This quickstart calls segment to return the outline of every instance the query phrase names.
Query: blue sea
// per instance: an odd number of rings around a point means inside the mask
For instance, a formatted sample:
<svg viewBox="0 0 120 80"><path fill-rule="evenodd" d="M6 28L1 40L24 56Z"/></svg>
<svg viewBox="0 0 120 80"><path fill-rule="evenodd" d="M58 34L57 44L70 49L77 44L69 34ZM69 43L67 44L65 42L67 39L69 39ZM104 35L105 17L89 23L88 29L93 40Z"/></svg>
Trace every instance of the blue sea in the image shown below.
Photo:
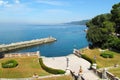
<svg viewBox="0 0 120 80"><path fill-rule="evenodd" d="M27 48L16 50L12 52L31 52L40 51L40 55L48 57L63 56L64 56L68 55L72 53L74 48L79 49L83 48L89 45L88 44L88 43L86 39L86 33L83 31L87 28L86 27L85 25L0 25L0 44L8 44L16 42L31 40L35 39L48 37L51 36L55 37L57 40L57 41L52 43L41 45L39 45Z"/></svg>

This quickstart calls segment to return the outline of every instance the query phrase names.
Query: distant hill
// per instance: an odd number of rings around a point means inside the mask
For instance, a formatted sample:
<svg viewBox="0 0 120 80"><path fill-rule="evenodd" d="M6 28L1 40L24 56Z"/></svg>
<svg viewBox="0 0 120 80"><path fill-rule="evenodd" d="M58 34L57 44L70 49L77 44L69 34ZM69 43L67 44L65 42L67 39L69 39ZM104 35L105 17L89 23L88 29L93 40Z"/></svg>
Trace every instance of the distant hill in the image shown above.
<svg viewBox="0 0 120 80"><path fill-rule="evenodd" d="M71 24L82 25L86 25L86 22L90 21L88 20L83 20L79 21L74 21L66 23L64 24Z"/></svg>

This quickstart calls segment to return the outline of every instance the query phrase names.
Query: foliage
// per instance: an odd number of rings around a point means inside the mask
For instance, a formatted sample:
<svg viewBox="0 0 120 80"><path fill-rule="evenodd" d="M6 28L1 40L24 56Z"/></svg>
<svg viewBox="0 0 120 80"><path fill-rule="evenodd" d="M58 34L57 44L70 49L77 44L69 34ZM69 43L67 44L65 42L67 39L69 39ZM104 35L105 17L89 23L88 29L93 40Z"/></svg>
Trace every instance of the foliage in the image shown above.
<svg viewBox="0 0 120 80"><path fill-rule="evenodd" d="M93 18L93 19L86 23L87 27L94 27L92 26L97 27L103 27L103 22L105 21L109 21L111 18L111 14L102 14L100 15L99 15Z"/></svg>
<svg viewBox="0 0 120 80"><path fill-rule="evenodd" d="M19 63L15 60L9 60L7 61L3 63L2 62L2 67L5 68L13 68L17 66L18 64Z"/></svg>
<svg viewBox="0 0 120 80"><path fill-rule="evenodd" d="M109 37L106 44L104 44L104 46L108 46L115 49L120 50L120 39L118 37L112 36L110 37Z"/></svg>
<svg viewBox="0 0 120 80"><path fill-rule="evenodd" d="M90 20L83 20L81 21L74 21L66 24L70 24L81 25L85 25L87 21L88 22Z"/></svg>
<svg viewBox="0 0 120 80"><path fill-rule="evenodd" d="M97 62L95 60L88 57L87 55L83 54L80 56L92 64L95 63Z"/></svg>
<svg viewBox="0 0 120 80"><path fill-rule="evenodd" d="M109 14L101 14L103 15L99 15L94 18L85 25L87 25L89 29L88 28L87 36L86 36L89 42L93 43L93 45L96 45L101 47L101 45L103 45L107 40L110 35L111 37L111 35L115 30L114 31L114 26L115 24L114 23L109 21L111 19L108 19L112 16Z"/></svg>
<svg viewBox="0 0 120 80"><path fill-rule="evenodd" d="M120 33L120 3L113 5L112 8L111 12L112 16L111 20L115 22L116 24L116 32L119 33Z"/></svg>
<svg viewBox="0 0 120 80"><path fill-rule="evenodd" d="M54 69L46 66L43 62L42 58L40 58L39 61L40 64L43 69L50 73L55 74L64 74L65 72L65 71L57 69Z"/></svg>
<svg viewBox="0 0 120 80"><path fill-rule="evenodd" d="M34 76L32 75L36 73L40 76L46 76L51 74L42 69L39 63L38 62L39 60L37 56L31 56L27 57L29 56L25 56L23 57L18 57L4 58L0 59L0 63L2 63L12 59L13 60L15 60L19 63L17 67L13 68L9 68L5 69L7 68L2 68L2 65L0 68L0 78L26 78Z"/></svg>
<svg viewBox="0 0 120 80"><path fill-rule="evenodd" d="M120 36L118 36L120 33L120 3L113 5L111 12L112 13L102 14L97 16L92 19L88 22L86 24L88 28L87 34L86 37L89 42L95 47L107 48L111 48L111 47L119 50L120 48Z"/></svg>
<svg viewBox="0 0 120 80"><path fill-rule="evenodd" d="M93 59L95 55L96 57L96 62L97 64L100 68L105 67L109 67L114 65L115 64L119 64L120 66L120 60L119 62L120 54L119 53L108 50L109 51L105 51L105 53L109 53L114 55L114 58L108 58L110 59L103 58L100 56L101 52L101 51L98 50L100 49L86 49L85 51L84 49L84 54L88 56L88 57ZM106 65L106 63L107 63L107 64Z"/></svg>
<svg viewBox="0 0 120 80"><path fill-rule="evenodd" d="M109 53L104 52L99 55L102 56L104 58L113 58L114 56L114 54L110 53Z"/></svg>

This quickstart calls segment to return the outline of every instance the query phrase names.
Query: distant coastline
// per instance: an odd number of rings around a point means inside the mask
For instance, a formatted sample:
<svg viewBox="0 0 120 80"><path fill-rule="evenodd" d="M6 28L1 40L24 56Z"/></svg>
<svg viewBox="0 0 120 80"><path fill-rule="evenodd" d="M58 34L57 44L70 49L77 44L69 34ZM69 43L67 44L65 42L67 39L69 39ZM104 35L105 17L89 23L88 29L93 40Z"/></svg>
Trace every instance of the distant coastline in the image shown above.
<svg viewBox="0 0 120 80"><path fill-rule="evenodd" d="M90 21L88 20L90 19L86 20L76 21L69 22L64 24L68 24L81 25L86 25L86 22Z"/></svg>

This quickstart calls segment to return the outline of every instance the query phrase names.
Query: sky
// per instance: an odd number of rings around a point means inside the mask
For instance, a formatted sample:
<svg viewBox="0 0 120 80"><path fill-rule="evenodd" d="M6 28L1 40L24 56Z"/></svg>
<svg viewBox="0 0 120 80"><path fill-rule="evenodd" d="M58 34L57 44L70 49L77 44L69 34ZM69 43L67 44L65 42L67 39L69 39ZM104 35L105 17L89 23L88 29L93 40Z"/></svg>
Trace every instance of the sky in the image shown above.
<svg viewBox="0 0 120 80"><path fill-rule="evenodd" d="M106 13L110 13L111 8L112 10L112 5L120 2L120 0L0 0L0 23L18 23L35 24L53 24L69 22L74 21L78 21L83 20L90 19L96 16L97 15Z"/></svg>

